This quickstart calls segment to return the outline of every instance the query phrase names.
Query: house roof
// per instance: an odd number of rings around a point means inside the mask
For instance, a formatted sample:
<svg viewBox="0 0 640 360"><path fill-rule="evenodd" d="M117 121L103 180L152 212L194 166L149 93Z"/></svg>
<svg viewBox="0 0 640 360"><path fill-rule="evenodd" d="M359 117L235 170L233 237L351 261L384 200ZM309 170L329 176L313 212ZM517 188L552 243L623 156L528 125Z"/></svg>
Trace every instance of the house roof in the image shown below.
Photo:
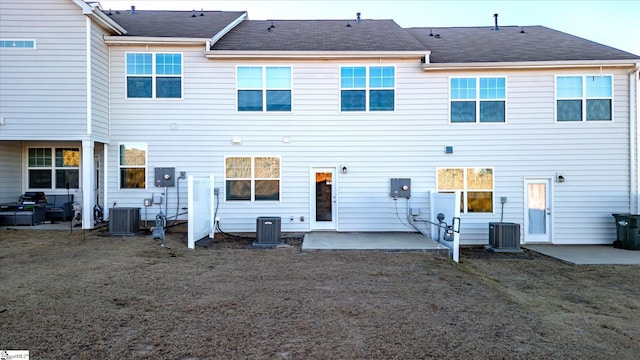
<svg viewBox="0 0 640 360"><path fill-rule="evenodd" d="M490 27L469 27L411 28L405 29L431 51L430 63L461 63L506 62L557 61L590 60L639 60L640 56L636 55L601 44L542 26L502 26L497 31Z"/></svg>
<svg viewBox="0 0 640 360"><path fill-rule="evenodd" d="M244 11L150 11L143 10L128 11L114 11L107 10L103 12L127 30L126 36L149 37L201 38L211 38L237 19L245 13Z"/></svg>
<svg viewBox="0 0 640 360"><path fill-rule="evenodd" d="M402 28L392 20L244 20L238 23L246 11L154 11L140 10L112 11L103 12L127 31L127 35L121 35L113 38L186 38L209 39L217 35L222 37L214 40L210 50L214 52L236 51L257 52L417 52L430 53L428 63L433 64L442 64L577 61L624 60L639 61L640 56L542 26L503 26L497 31L490 26L482 27L440 27Z"/></svg>
<svg viewBox="0 0 640 360"><path fill-rule="evenodd" d="M396 23L392 20L374 20L364 19L359 22L352 20L245 20L212 46L211 50L286 51L426 51L424 46Z"/></svg>

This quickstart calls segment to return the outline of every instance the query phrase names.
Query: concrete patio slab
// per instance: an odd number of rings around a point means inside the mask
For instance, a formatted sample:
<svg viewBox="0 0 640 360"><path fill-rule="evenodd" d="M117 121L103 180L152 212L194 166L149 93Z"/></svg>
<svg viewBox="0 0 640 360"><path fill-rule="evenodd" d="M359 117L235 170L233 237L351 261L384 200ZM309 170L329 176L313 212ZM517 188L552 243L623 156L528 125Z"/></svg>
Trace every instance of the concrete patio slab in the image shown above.
<svg viewBox="0 0 640 360"><path fill-rule="evenodd" d="M532 244L521 246L524 248L541 253L545 255L553 257L574 265L590 265L594 264L611 265L640 265L640 250L628 250L615 248L610 245L552 245Z"/></svg>
<svg viewBox="0 0 640 360"><path fill-rule="evenodd" d="M441 245L419 233L393 232L312 232L305 234L302 245L302 251L315 250L373 250L396 251L420 251L441 253L448 256L450 250L445 246Z"/></svg>

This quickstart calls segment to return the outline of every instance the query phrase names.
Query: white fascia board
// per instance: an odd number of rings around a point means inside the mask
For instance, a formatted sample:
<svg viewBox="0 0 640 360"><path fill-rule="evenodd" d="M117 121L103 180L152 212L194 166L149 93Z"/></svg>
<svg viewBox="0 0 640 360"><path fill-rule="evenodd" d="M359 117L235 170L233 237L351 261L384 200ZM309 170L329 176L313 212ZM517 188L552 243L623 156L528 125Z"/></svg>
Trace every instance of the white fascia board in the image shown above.
<svg viewBox="0 0 640 360"><path fill-rule="evenodd" d="M83 1L79 0L71 0L76 4L83 10L83 14L87 15L98 23L105 28L117 34L122 35L126 34L128 32L126 30L102 12L100 8L97 3L93 3L89 4Z"/></svg>
<svg viewBox="0 0 640 360"><path fill-rule="evenodd" d="M210 40L210 45L208 46L212 46L225 35L243 21L247 18L247 12L244 12L243 14L220 31L213 36Z"/></svg>
<svg viewBox="0 0 640 360"><path fill-rule="evenodd" d="M320 51L249 51L223 50L221 51L205 51L205 56L210 59L356 59L379 58L421 59L429 56L423 51L418 52L414 51Z"/></svg>
<svg viewBox="0 0 640 360"><path fill-rule="evenodd" d="M152 45L204 45L211 39L207 38L189 38L167 37L153 37L121 36L104 36L105 43L109 45L145 45L143 44Z"/></svg>
<svg viewBox="0 0 640 360"><path fill-rule="evenodd" d="M518 62L488 62L466 63L426 63L422 66L424 71L445 71L454 70L501 69L524 69L547 68L585 68L605 66L610 67L630 67L634 66L637 60L583 60L561 61L540 61Z"/></svg>

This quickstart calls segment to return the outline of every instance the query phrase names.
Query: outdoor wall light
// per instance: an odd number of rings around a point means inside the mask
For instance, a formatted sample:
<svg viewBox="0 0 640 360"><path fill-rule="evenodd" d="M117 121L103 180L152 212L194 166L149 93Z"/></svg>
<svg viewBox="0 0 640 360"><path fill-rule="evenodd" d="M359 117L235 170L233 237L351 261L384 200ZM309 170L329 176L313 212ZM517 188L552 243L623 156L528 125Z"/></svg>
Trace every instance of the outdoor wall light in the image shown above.
<svg viewBox="0 0 640 360"><path fill-rule="evenodd" d="M563 183L565 182L565 178L563 174L558 174L560 173L556 174L556 182L559 183Z"/></svg>
<svg viewBox="0 0 640 360"><path fill-rule="evenodd" d="M341 168L341 172L344 174L347 174L348 173L348 169L347 165L341 165L340 168Z"/></svg>
<svg viewBox="0 0 640 360"><path fill-rule="evenodd" d="M241 137L237 137L237 136L232 138L232 143L235 145L239 145L243 142L242 141Z"/></svg>

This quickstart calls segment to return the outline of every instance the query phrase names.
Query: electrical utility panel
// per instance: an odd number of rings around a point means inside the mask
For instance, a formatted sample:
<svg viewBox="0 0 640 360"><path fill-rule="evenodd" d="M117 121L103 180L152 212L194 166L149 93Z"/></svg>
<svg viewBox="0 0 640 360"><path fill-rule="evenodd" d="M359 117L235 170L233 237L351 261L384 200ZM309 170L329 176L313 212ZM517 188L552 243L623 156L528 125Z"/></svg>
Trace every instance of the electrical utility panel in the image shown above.
<svg viewBox="0 0 640 360"><path fill-rule="evenodd" d="M175 168L171 167L161 168L154 168L155 182L155 187L175 187Z"/></svg>
<svg viewBox="0 0 640 360"><path fill-rule="evenodd" d="M390 196L394 198L402 197L403 198L411 198L411 178L391 178L391 187Z"/></svg>

